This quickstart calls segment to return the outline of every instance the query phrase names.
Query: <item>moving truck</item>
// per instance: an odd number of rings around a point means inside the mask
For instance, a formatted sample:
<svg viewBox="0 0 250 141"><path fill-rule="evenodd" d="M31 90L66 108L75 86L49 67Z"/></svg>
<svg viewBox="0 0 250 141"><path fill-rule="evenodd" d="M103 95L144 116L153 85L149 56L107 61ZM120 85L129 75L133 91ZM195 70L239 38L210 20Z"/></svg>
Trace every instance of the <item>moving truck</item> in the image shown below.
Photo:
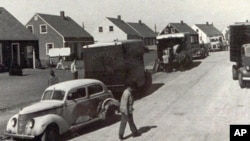
<svg viewBox="0 0 250 141"><path fill-rule="evenodd" d="M138 88L142 90L145 90L151 85L152 81L151 73L149 71L145 70L143 57L144 53L144 48L142 40L126 40L124 41L117 41L106 43L100 43L84 46L83 49L85 78L91 78L100 80L114 93L120 93L124 90L127 83L131 81L136 81Z"/></svg>
<svg viewBox="0 0 250 141"><path fill-rule="evenodd" d="M162 58L164 54L167 54L169 56L169 60L167 64L168 68L170 71L174 68L184 68L189 66L193 61L193 51L191 43L191 37L189 33L173 33L171 34L166 34L157 36L157 43L158 41L157 48L157 52L158 60L160 60L159 66L162 66L159 68L163 68L162 65L163 58Z"/></svg>
<svg viewBox="0 0 250 141"><path fill-rule="evenodd" d="M232 67L232 74L233 80L237 80L238 79L240 87L243 88L246 86L246 82L249 82L250 80L250 23L246 22L247 23L242 23L238 24L230 25L230 61L235 63Z"/></svg>

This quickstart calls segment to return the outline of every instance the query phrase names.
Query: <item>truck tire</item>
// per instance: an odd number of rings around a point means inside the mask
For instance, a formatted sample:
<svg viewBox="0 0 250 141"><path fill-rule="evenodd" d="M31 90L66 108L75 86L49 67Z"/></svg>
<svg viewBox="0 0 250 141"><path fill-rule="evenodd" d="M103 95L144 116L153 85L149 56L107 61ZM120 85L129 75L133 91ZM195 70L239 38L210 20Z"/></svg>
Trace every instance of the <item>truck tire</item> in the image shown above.
<svg viewBox="0 0 250 141"><path fill-rule="evenodd" d="M41 141L57 141L59 135L59 131L57 126L54 124L52 124L48 126L44 132L41 137Z"/></svg>
<svg viewBox="0 0 250 141"><path fill-rule="evenodd" d="M234 64L232 67L232 76L233 80L237 80L238 78L238 73L237 68Z"/></svg>
<svg viewBox="0 0 250 141"><path fill-rule="evenodd" d="M147 70L145 72L145 81L144 88L147 89L151 86L152 82L152 77L151 73Z"/></svg>
<svg viewBox="0 0 250 141"><path fill-rule="evenodd" d="M243 74L239 73L239 79L238 77L240 87L243 88L245 88L245 83L243 79L242 80L242 75Z"/></svg>

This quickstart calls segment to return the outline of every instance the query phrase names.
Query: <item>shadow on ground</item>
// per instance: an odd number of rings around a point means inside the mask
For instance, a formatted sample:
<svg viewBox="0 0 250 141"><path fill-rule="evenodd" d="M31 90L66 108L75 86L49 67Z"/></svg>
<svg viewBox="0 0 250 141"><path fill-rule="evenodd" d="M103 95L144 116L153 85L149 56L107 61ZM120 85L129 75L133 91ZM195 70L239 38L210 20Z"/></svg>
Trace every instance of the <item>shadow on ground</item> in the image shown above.
<svg viewBox="0 0 250 141"><path fill-rule="evenodd" d="M68 132L62 135L59 139L61 141L67 141L71 139L76 138L76 137L84 135L97 130L111 125L116 123L120 121L120 115L116 115L110 120L108 121L110 122L102 121L102 120L86 126L70 132Z"/></svg>
<svg viewBox="0 0 250 141"><path fill-rule="evenodd" d="M140 136L143 136L144 133L148 132L153 128L157 128L157 126L153 125L155 126L148 126L140 127L138 130L138 134L139 132ZM129 135L124 137L124 139L129 139L127 138L133 137L132 133Z"/></svg>

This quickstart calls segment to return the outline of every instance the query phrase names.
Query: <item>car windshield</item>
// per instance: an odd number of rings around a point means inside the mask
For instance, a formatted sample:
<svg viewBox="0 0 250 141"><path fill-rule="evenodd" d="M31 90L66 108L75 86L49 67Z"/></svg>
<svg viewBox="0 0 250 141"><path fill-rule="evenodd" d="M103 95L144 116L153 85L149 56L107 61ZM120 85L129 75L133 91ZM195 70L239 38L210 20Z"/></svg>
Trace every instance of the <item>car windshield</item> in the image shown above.
<svg viewBox="0 0 250 141"><path fill-rule="evenodd" d="M64 91L60 90L47 90L46 92L45 90L42 100L63 100L65 93Z"/></svg>

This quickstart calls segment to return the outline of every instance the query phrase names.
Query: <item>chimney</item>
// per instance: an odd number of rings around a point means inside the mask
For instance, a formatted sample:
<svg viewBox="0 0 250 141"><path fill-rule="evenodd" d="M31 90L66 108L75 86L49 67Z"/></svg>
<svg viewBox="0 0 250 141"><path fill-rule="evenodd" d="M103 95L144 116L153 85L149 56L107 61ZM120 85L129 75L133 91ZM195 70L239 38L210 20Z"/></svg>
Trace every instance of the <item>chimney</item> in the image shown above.
<svg viewBox="0 0 250 141"><path fill-rule="evenodd" d="M118 15L117 17L120 21L121 19L121 15Z"/></svg>
<svg viewBox="0 0 250 141"><path fill-rule="evenodd" d="M209 24L210 23L206 22L206 25L209 26Z"/></svg>
<svg viewBox="0 0 250 141"><path fill-rule="evenodd" d="M248 22L248 20L245 21Z"/></svg>
<svg viewBox="0 0 250 141"><path fill-rule="evenodd" d="M64 11L60 11L60 16L64 19L65 19L65 15Z"/></svg>
<svg viewBox="0 0 250 141"><path fill-rule="evenodd" d="M142 21L141 20L137 21L140 23L138 24L142 24Z"/></svg>
<svg viewBox="0 0 250 141"><path fill-rule="evenodd" d="M184 24L183 20L181 20L181 24Z"/></svg>

